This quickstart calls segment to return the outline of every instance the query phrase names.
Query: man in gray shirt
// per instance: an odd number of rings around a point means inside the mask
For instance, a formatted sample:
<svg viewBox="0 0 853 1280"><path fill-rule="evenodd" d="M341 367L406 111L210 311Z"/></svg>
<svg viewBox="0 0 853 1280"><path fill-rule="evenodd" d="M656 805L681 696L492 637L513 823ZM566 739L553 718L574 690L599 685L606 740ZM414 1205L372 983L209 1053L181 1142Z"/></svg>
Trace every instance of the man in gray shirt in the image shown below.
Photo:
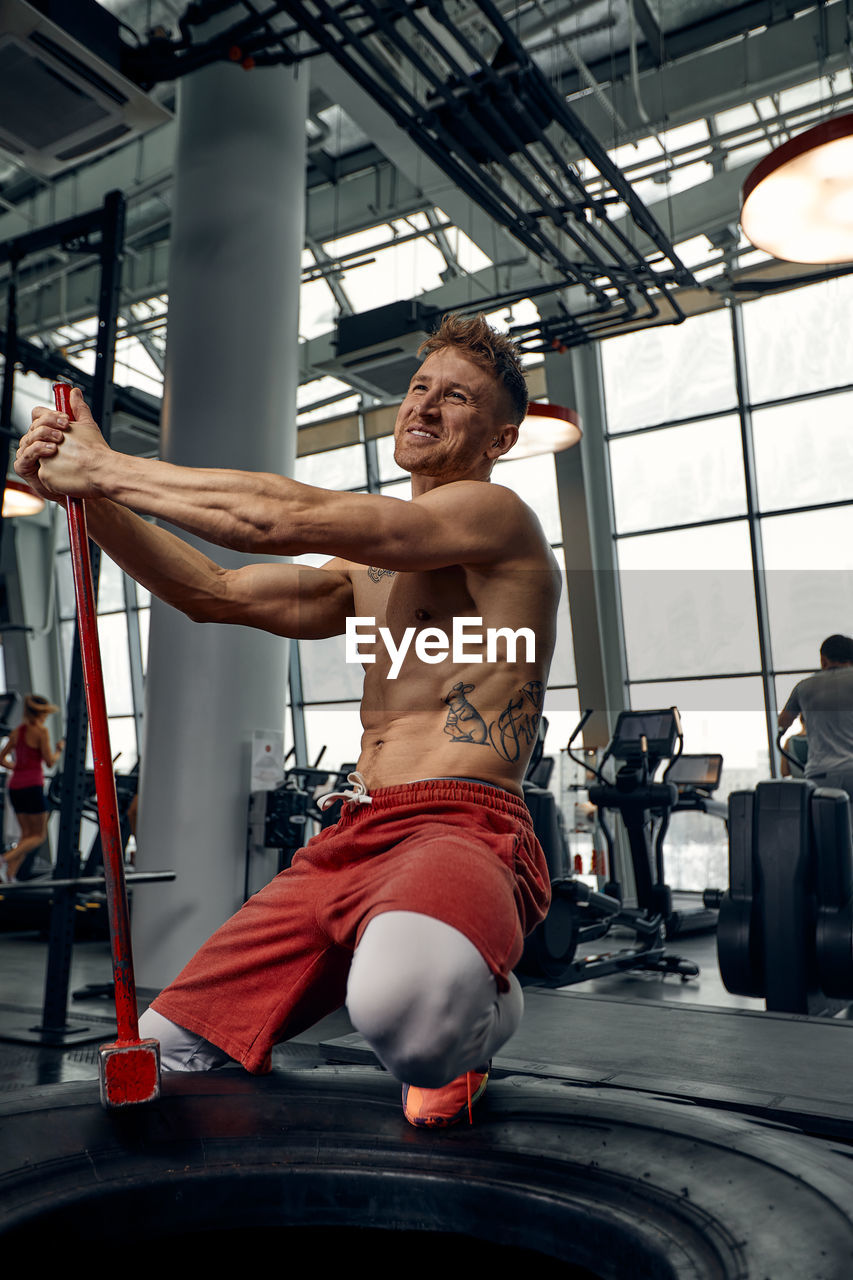
<svg viewBox="0 0 853 1280"><path fill-rule="evenodd" d="M824 641L820 650L821 671L798 682L778 718L779 728L784 731L790 727L798 715L802 714L807 725L808 739L808 754L804 776L821 787L838 788L847 791L853 801L853 638L835 634Z"/></svg>

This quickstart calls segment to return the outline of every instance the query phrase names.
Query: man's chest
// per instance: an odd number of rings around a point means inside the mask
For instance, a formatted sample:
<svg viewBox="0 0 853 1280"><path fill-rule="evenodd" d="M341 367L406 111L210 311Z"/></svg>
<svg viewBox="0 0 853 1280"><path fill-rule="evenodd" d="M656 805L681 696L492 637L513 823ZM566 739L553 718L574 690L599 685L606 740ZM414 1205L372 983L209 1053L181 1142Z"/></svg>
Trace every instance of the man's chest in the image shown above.
<svg viewBox="0 0 853 1280"><path fill-rule="evenodd" d="M375 627L385 627L396 637L410 627L418 628L435 627L450 632L454 617L465 617L477 611L463 570L459 566L438 570L409 573L370 568L352 573L354 603L357 616L375 619Z"/></svg>

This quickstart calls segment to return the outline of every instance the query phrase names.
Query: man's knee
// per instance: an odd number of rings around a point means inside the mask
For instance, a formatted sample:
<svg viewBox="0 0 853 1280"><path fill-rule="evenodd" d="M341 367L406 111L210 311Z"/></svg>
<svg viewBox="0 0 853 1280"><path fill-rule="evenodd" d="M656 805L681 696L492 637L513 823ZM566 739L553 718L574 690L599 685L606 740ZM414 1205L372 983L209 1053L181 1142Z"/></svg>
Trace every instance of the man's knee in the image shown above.
<svg viewBox="0 0 853 1280"><path fill-rule="evenodd" d="M369 1042L386 1068L397 1078L426 1088L439 1087L476 1063L459 1066L466 1053L478 1053L479 1027L487 1033L495 1019L497 992L495 980L476 948L460 932L436 920L413 913L395 912L378 916L369 924L353 961L347 993L347 1007L352 1024Z"/></svg>
<svg viewBox="0 0 853 1280"><path fill-rule="evenodd" d="M379 985L352 980L348 989L347 1008L352 1023L371 1045L387 1069L398 1079L425 1087L438 1087L458 1073L453 1069L460 1037L464 1033L451 994L438 985L417 989L405 984L399 975Z"/></svg>

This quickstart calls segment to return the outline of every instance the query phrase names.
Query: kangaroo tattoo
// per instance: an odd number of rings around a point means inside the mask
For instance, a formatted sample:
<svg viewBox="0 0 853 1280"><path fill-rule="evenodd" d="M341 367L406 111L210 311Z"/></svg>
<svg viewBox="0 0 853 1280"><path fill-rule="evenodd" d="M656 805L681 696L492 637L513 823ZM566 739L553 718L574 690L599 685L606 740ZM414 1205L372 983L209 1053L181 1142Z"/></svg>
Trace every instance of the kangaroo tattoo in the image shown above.
<svg viewBox="0 0 853 1280"><path fill-rule="evenodd" d="M443 701L450 707L443 731L455 742L466 742L484 745L487 741L488 730L484 720L468 700L466 695L475 689L473 685L457 682Z"/></svg>

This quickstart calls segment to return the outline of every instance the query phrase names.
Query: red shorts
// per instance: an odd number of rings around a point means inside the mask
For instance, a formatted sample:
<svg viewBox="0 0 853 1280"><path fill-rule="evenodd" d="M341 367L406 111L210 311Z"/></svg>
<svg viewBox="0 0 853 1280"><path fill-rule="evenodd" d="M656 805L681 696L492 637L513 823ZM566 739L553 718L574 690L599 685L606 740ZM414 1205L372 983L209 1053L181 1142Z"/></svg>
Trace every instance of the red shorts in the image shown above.
<svg viewBox="0 0 853 1280"><path fill-rule="evenodd" d="M172 1021L219 1046L252 1073L269 1071L272 1045L296 1035L344 1004L351 957L372 917L388 911L412 911L434 917L461 931L479 950L503 991L523 949L523 937L543 919L551 899L548 867L523 800L506 790L464 781L430 780L376 790L369 806L345 801L340 822L317 835L294 856L292 864L255 895L202 946L173 983L156 998L152 1007Z"/></svg>

